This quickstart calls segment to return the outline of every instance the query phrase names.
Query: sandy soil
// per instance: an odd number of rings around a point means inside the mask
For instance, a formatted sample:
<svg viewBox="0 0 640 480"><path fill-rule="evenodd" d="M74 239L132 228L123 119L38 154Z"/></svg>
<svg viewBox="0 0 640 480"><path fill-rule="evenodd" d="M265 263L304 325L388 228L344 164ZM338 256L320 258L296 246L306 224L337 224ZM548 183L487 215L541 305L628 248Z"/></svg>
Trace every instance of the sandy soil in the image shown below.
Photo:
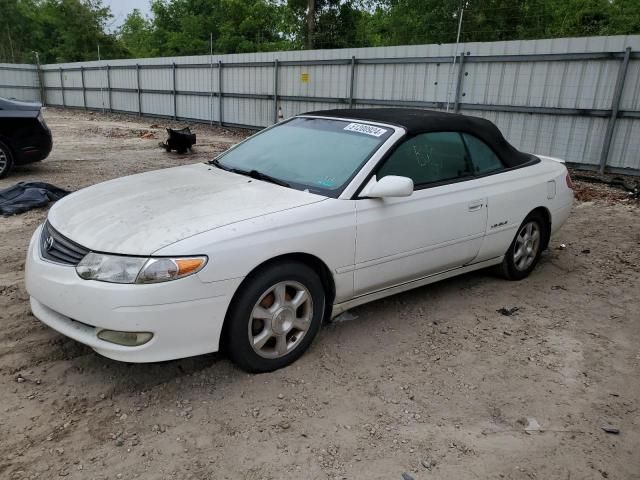
<svg viewBox="0 0 640 480"><path fill-rule="evenodd" d="M151 365L129 365L110 361L40 324L30 313L23 283L24 256L29 237L47 211L34 211L17 217L0 218L0 473L2 479L287 479L640 479L640 225L637 204L609 193L594 201L580 203L530 278L512 284L485 272L474 273L351 310L353 318L325 326L307 354L293 366L271 374L247 376L219 354ZM199 141L195 155L169 155L155 146L164 137L155 120L50 110L45 114L55 136L55 150L46 162L18 169L0 184L0 189L20 180L40 180L75 189L117 176L208 159L246 133L195 125ZM619 429L619 434L605 433L605 425ZM519 308L508 316L496 310ZM157 138L139 138L151 131Z"/></svg>

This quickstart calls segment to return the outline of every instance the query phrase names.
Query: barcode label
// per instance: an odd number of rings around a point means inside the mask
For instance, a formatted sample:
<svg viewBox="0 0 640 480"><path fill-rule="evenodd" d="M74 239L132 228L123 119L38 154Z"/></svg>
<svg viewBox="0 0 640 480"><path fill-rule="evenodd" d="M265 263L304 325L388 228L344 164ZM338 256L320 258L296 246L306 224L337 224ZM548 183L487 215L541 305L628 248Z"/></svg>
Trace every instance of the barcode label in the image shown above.
<svg viewBox="0 0 640 480"><path fill-rule="evenodd" d="M387 130L379 127L369 125L356 123L351 123L345 127L344 130L357 132L377 137L381 136L387 132Z"/></svg>

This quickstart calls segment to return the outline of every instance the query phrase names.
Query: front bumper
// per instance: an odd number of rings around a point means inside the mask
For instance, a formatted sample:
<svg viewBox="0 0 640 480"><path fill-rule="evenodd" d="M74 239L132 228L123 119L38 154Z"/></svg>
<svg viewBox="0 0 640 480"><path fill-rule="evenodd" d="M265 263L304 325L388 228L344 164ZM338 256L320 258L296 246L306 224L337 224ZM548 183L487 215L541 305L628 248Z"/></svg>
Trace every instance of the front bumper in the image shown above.
<svg viewBox="0 0 640 480"><path fill-rule="evenodd" d="M169 360L218 351L222 327L229 303L242 278L209 283L202 282L197 274L170 282L146 285L126 285L84 280L77 275L74 267L51 263L41 258L39 248L40 226L34 234L29 246L25 268L26 287L30 295L32 312L39 320L61 333L94 349L97 353L116 360L131 362L152 362ZM99 339L96 334L103 329L131 332L151 332L154 336L148 343L134 347L122 346Z"/></svg>

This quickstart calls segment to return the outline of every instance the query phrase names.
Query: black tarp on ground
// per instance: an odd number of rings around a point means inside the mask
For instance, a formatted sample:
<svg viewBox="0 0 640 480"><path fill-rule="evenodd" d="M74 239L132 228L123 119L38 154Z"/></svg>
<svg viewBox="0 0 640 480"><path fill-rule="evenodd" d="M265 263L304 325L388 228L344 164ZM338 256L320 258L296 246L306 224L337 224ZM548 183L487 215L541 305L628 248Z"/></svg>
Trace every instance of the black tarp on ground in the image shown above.
<svg viewBox="0 0 640 480"><path fill-rule="evenodd" d="M11 215L23 213L34 208L39 208L47 206L50 202L58 200L71 192L47 183L41 182L20 182L13 186L0 191L0 214L5 215Z"/></svg>

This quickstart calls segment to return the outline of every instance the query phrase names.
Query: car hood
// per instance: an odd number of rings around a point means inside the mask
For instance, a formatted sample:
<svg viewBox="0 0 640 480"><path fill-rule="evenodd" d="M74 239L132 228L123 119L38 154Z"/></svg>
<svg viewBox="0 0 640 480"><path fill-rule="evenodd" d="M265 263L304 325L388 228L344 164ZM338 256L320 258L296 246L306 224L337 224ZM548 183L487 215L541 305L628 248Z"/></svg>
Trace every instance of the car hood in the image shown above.
<svg viewBox="0 0 640 480"><path fill-rule="evenodd" d="M161 248L191 236L229 224L272 213L322 201L325 197L253 179L204 164L196 164L129 176L95 185L76 192L59 201L51 210L48 217L50 224L63 235L83 246L94 251L135 255L149 255Z"/></svg>

